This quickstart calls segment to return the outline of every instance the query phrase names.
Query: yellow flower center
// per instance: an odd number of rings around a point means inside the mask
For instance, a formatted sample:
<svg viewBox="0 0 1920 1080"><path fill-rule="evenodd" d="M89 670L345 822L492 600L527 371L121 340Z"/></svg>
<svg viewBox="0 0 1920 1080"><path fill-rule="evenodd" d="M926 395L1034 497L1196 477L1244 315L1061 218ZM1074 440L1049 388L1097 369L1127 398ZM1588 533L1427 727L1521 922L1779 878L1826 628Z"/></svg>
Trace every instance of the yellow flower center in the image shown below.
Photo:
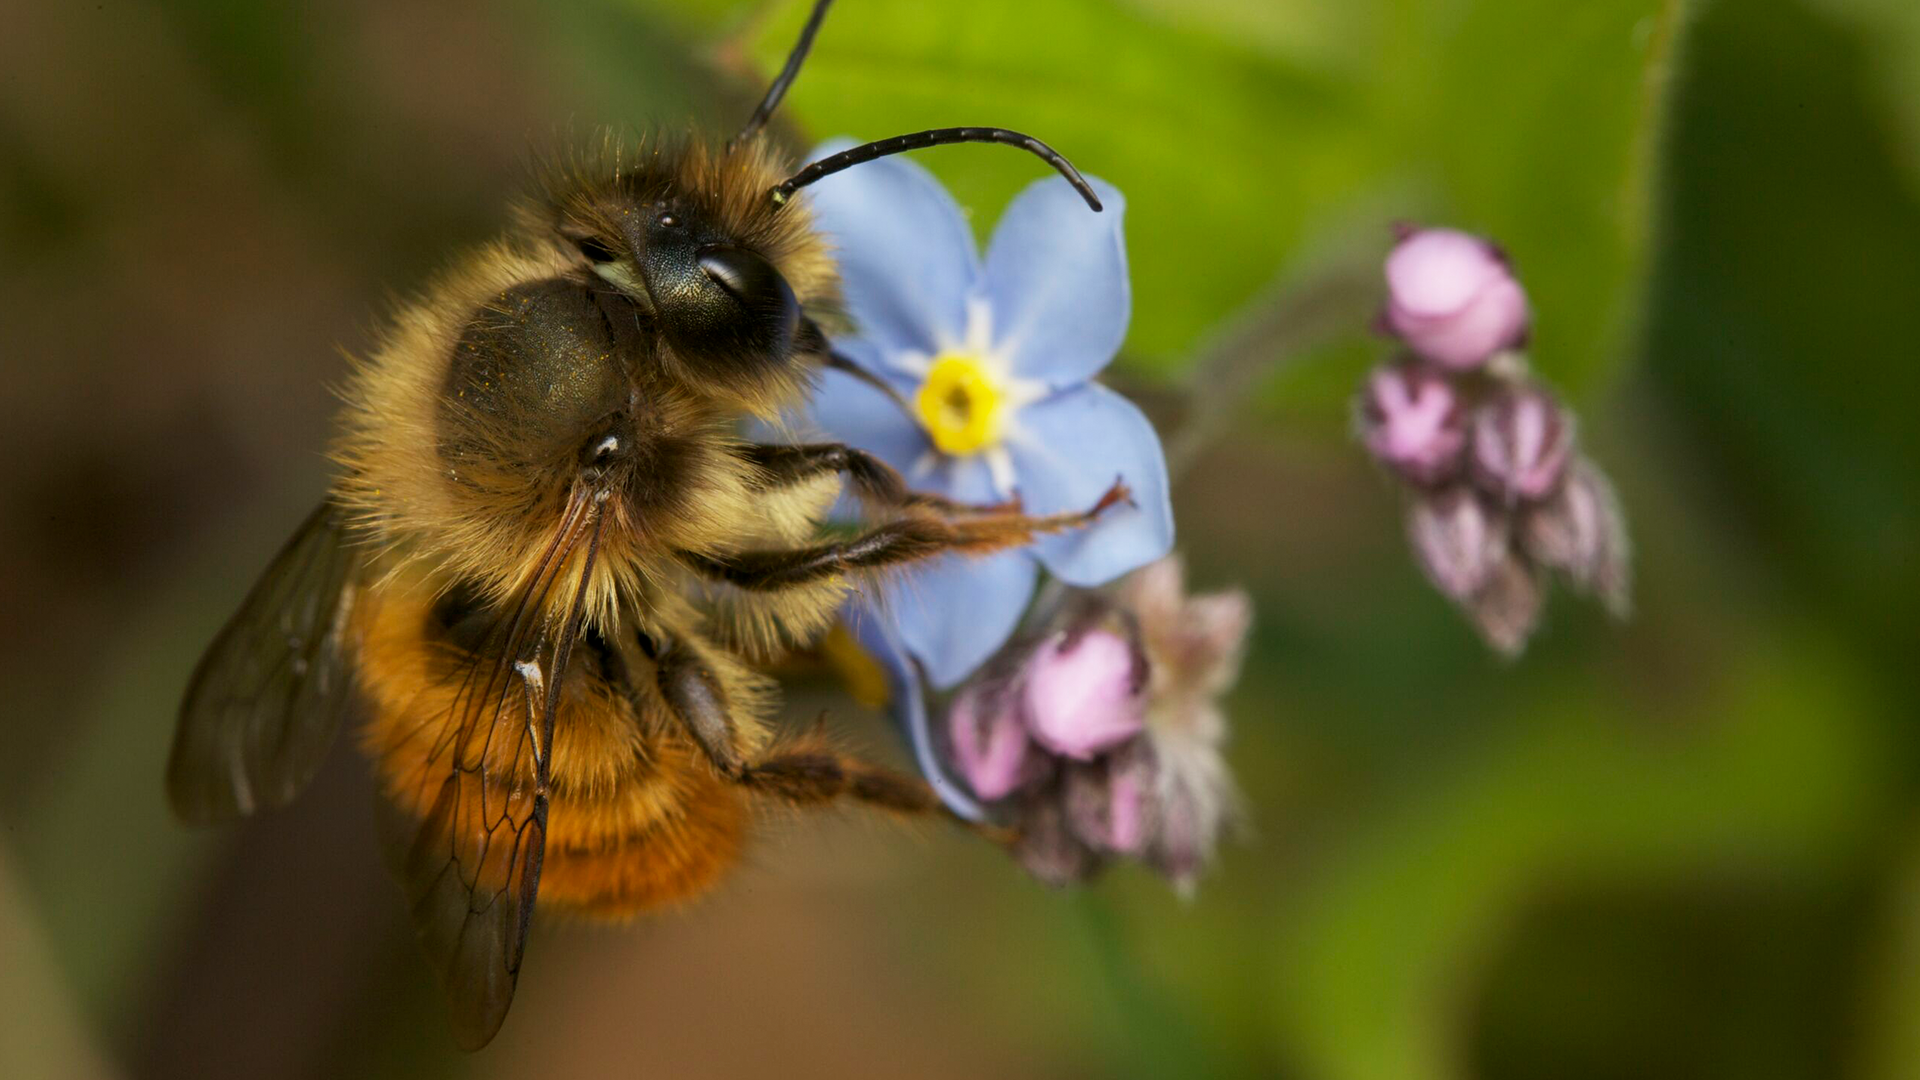
<svg viewBox="0 0 1920 1080"><path fill-rule="evenodd" d="M969 455L996 444L999 440L1005 412L1003 395L979 357L968 353L944 353L936 357L914 400L920 419L937 449L952 455Z"/></svg>

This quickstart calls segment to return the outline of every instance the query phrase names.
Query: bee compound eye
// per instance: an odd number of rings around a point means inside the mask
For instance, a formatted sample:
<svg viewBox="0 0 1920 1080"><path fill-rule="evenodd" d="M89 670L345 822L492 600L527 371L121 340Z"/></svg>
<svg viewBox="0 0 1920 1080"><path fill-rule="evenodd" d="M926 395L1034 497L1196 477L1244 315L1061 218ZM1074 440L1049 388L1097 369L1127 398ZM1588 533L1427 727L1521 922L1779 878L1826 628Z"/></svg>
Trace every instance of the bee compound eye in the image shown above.
<svg viewBox="0 0 1920 1080"><path fill-rule="evenodd" d="M784 356L798 330L799 304L788 282L768 260L751 251L731 245L717 244L701 248L697 263L710 280L741 306L756 335L768 338L766 343Z"/></svg>
<svg viewBox="0 0 1920 1080"><path fill-rule="evenodd" d="M757 254L731 245L710 245L701 249L698 258L699 266L711 280L749 310L768 310L790 308L797 312L797 302L787 281L770 262Z"/></svg>

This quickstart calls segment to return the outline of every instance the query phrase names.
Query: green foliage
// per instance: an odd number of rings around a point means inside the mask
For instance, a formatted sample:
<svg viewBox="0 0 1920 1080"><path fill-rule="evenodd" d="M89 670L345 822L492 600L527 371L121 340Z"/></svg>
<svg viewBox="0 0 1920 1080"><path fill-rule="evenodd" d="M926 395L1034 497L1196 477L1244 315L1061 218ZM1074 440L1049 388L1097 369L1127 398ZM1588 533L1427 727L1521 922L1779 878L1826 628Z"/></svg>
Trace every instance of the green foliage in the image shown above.
<svg viewBox="0 0 1920 1080"><path fill-rule="evenodd" d="M1920 396L1920 368L1912 363L1911 327L1895 313L1912 311L1920 290L1920 214L1915 171L1902 159L1896 95L1885 95L1872 58L1902 48L1920 57L1920 18L1907 18L1908 33L1869 38L1850 34L1783 0L1749 0L1738 19L1716 8L1694 59L1699 84L1679 100L1665 216L1669 242L1656 268L1648 371L1691 415L1702 439L1697 452L1722 473L1769 562L1819 602L1848 604L1864 646L1903 656L1920 640L1920 569L1912 539L1920 529L1920 432L1912 408Z"/></svg>
<svg viewBox="0 0 1920 1080"><path fill-rule="evenodd" d="M1194 469L1177 494L1194 582L1254 590L1260 626L1231 712L1252 827L1189 905L1129 871L1078 897L1048 897L972 837L776 822L733 887L695 913L605 932L542 926L514 1024L486 1058L447 1049L437 994L387 890L260 882L275 819L198 837L174 826L159 794L172 708L195 654L319 483L312 442L260 433L317 427L312 406L235 373L279 372L304 389L339 371L334 344L361 345L373 290L411 287L452 249L497 228L518 155L556 130L737 120L792 41L807 0L644 0L295 9L222 0L139 0L122 6L42 5L24 37L52 59L9 69L31 107L0 123L0 275L19 296L5 320L37 388L73 360L101 376L81 400L20 393L0 546L20 624L3 669L22 695L0 732L0 1003L0 1073L52 1068L33 1035L64 1027L123 1072L222 1075L840 1074L1289 1075L1320 1078L1913 1076L1920 1049L1920 757L1911 656L1920 644L1920 443L1911 317L1920 284L1920 5L1890 0L841 0L781 121L797 143L969 122L1026 128L1126 190L1138 302L1128 364L1166 378L1248 297L1332 265L1376 266L1398 216L1489 232L1513 250L1537 307L1539 366L1588 398L1583 436L1618 479L1636 531L1641 613L1624 629L1563 598L1530 656L1496 665L1408 563L1389 494L1346 442L1346 397L1383 346L1355 332L1273 382L1288 421ZM1042 166L1009 150L963 146L920 155L973 210L980 234ZM391 926L378 964L276 960L319 925ZM348 817L308 859L373 858L369 823ZM126 347L72 358L95 336Z"/></svg>
<svg viewBox="0 0 1920 1080"><path fill-rule="evenodd" d="M1539 362L1555 378L1586 383L1617 357L1645 244L1644 185L1658 110L1655 96L1673 38L1678 0L1484 0L1422 5L1374 0L1337 5L1144 2L988 0L965 4L866 4L849 0L824 31L789 107L811 136L874 137L931 126L988 122L1037 133L1128 193L1130 243L1138 298L1128 357L1143 368L1174 372L1203 333L1268 281L1323 247L1387 246L1386 224L1395 217L1450 222L1499 236L1521 262L1540 312ZM1037 173L1033 161L967 147L924 154L986 232L1000 207ZM768 71L777 68L810 4L793 0L747 29L750 51Z"/></svg>
<svg viewBox="0 0 1920 1080"><path fill-rule="evenodd" d="M1828 642L1757 642L1753 657L1695 705L1654 713L1603 697L1584 702L1566 692L1531 704L1528 723L1451 769L1438 771L1377 819L1360 822L1337 865L1289 911L1278 960L1278 1028L1321 1078L1443 1078L1462 1075L1449 1061L1469 1018L1458 1011L1530 902L1606 883L1617 886L1702 875L1766 883L1799 876L1852 845L1867 815L1882 803L1889 777L1880 734L1861 722L1871 707L1858 673ZM1794 782L1783 790L1781 770L1790 768Z"/></svg>

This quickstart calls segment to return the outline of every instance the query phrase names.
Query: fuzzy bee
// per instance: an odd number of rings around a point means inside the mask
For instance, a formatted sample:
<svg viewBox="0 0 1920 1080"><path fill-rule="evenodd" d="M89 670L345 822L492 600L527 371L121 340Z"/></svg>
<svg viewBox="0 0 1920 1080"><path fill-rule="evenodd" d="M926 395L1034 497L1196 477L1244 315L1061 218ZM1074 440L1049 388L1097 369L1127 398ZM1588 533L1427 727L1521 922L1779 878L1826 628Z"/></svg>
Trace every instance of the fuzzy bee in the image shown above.
<svg viewBox="0 0 1920 1080"><path fill-rule="evenodd" d="M790 172L760 130L797 72L828 5L820 0L782 71L740 133L722 145L689 140L603 150L556 171L506 237L463 258L400 310L350 377L334 457L341 471L328 496L285 546L201 660L185 694L166 784L173 807L189 823L218 823L288 803L310 781L342 726L355 726L382 791L381 839L449 1000L457 1042L474 1049L490 1041L508 1011L536 906L617 918L701 894L739 857L756 801L815 806L843 800L908 814L941 812L925 783L844 754L816 736L777 739L770 721L776 688L760 666L830 625L845 594L894 568L943 553L987 553L1085 523L1126 494L1119 486L1083 513L1033 517L1014 506L973 507L913 492L889 466L842 444L761 445L741 437L743 419L772 419L804 398L822 367L843 367L821 327L838 324L836 266L799 192L815 180L883 155L950 142L1002 142L1034 152L1067 177L1096 211L1099 201L1072 166L1038 140L1002 129L940 129L871 143ZM858 495L871 520L851 538L823 534L818 523L843 486Z"/></svg>

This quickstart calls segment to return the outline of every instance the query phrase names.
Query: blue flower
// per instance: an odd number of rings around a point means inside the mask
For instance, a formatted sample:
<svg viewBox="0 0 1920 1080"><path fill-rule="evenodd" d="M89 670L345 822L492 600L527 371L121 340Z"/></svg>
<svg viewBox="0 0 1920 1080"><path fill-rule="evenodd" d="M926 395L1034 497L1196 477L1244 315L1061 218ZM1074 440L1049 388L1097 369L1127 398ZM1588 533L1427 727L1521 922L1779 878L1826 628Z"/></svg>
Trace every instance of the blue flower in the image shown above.
<svg viewBox="0 0 1920 1080"><path fill-rule="evenodd" d="M947 769L943 759L943 747L938 747L918 667L907 655L891 626L875 617L874 609L849 604L844 617L857 643L877 662L887 682L887 709L911 747L918 768L946 806L962 819L979 822L988 818L985 810Z"/></svg>
<svg viewBox="0 0 1920 1080"><path fill-rule="evenodd" d="M1087 510L1121 477L1131 489L1133 504L1114 507L1089 526L1037 540L1031 547L984 558L942 557L914 569L885 610L893 632L938 688L952 687L986 660L1013 632L1032 595L1041 566L1070 585L1098 586L1169 552L1174 531L1165 461L1155 430L1133 403L1091 380L1109 363L1125 337L1131 295L1122 229L1124 199L1111 185L1091 180L1106 209L1096 214L1057 176L1031 185L1007 207L982 261L961 208L925 169L898 157L874 161L823 180L810 189L817 224L834 244L856 335L834 339L835 349L894 389L899 401L843 372L827 371L810 407L812 423L830 436L874 454L900 470L915 488L978 504L1020 499L1029 514ZM852 143L830 143L816 153L828 155Z"/></svg>

